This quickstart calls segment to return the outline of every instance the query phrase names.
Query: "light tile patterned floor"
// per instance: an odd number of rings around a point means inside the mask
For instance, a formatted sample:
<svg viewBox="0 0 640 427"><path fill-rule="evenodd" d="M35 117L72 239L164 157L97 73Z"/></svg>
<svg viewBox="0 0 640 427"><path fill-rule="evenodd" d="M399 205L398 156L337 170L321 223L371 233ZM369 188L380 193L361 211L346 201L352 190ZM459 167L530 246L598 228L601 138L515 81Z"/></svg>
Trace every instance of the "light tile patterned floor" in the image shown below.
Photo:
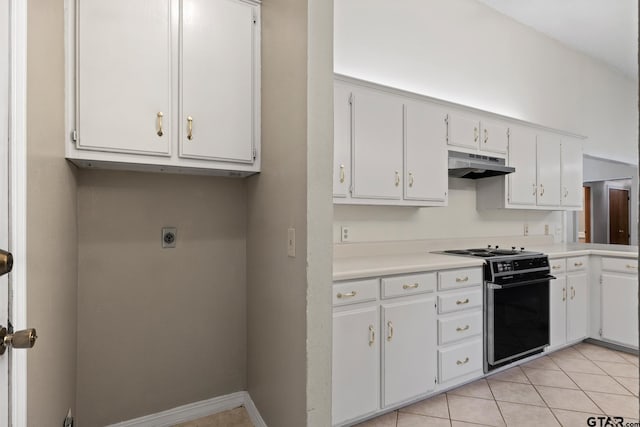
<svg viewBox="0 0 640 427"><path fill-rule="evenodd" d="M453 427L482 426L544 427L549 426L587 426L587 417L606 415L624 417L624 423L638 423L639 411L639 364L637 356L586 343L581 343L532 361L414 404L357 425L361 427L402 427L445 426Z"/></svg>

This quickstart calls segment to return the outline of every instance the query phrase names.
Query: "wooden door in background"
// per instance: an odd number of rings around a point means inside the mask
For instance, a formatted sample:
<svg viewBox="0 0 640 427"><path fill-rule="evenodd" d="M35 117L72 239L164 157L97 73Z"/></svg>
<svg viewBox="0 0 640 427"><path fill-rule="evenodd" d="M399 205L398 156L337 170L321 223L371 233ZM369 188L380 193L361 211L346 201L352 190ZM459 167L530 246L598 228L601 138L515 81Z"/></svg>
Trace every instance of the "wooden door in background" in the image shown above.
<svg viewBox="0 0 640 427"><path fill-rule="evenodd" d="M609 243L616 244L629 245L629 190L609 188Z"/></svg>
<svg viewBox="0 0 640 427"><path fill-rule="evenodd" d="M584 187L584 207L583 205L584 212L584 225L585 225L584 229L585 235L583 243L591 243L591 187Z"/></svg>

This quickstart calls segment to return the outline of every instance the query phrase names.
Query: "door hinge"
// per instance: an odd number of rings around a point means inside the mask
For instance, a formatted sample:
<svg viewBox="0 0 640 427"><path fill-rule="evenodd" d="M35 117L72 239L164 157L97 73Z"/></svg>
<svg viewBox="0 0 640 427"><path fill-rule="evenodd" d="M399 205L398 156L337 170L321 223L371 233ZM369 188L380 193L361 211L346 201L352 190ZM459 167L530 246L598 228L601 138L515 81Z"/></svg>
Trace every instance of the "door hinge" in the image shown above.
<svg viewBox="0 0 640 427"><path fill-rule="evenodd" d="M254 147L252 151L253 160L255 161L257 157L257 149Z"/></svg>
<svg viewBox="0 0 640 427"><path fill-rule="evenodd" d="M71 138L74 143L78 141L78 134L77 130L74 129L71 134Z"/></svg>

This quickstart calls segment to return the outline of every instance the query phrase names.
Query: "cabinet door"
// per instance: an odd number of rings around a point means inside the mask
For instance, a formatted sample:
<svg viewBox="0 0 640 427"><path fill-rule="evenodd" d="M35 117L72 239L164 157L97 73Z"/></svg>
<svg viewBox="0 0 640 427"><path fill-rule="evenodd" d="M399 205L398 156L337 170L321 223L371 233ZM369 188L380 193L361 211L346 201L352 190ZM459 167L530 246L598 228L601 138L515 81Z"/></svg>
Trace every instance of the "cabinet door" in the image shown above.
<svg viewBox="0 0 640 427"><path fill-rule="evenodd" d="M403 140L403 105L400 99L391 95L363 88L354 89L352 101L354 124L352 197L379 199L398 199L402 198Z"/></svg>
<svg viewBox="0 0 640 427"><path fill-rule="evenodd" d="M480 123L476 118L460 113L449 113L447 122L448 126L447 141L449 145L457 146L474 149L478 149L480 134Z"/></svg>
<svg viewBox="0 0 640 427"><path fill-rule="evenodd" d="M435 298L429 298L412 301L388 304L382 305L383 335L383 408L395 404L429 392L435 388L437 346Z"/></svg>
<svg viewBox="0 0 640 427"><path fill-rule="evenodd" d="M380 348L378 341L379 337L378 333L379 315L378 306L374 306L354 310L334 313L333 318L332 405L332 419L334 425L348 420L374 412L378 409L379 402Z"/></svg>
<svg viewBox="0 0 640 427"><path fill-rule="evenodd" d="M558 275L558 278L550 281L550 347L554 347L562 345L567 341L566 333L567 329L567 314L566 310L567 304L567 279L565 275Z"/></svg>
<svg viewBox="0 0 640 427"><path fill-rule="evenodd" d="M540 133L537 137L537 181L538 187L537 204L540 206L560 206L560 180L561 176L560 157L560 141L559 137Z"/></svg>
<svg viewBox="0 0 640 427"><path fill-rule="evenodd" d="M404 192L404 198L412 200L429 200L442 202L446 200L448 183L446 133L445 112L439 109L423 103L408 101L405 105L405 124L406 128L404 157L405 163Z"/></svg>
<svg viewBox="0 0 640 427"><path fill-rule="evenodd" d="M77 74L76 78L77 98L77 125L78 135L77 148L105 151L165 155L170 154L172 132L171 123L173 116L171 93L172 82L171 63L171 0L165 0L132 2L125 0L85 0L77 2Z"/></svg>
<svg viewBox="0 0 640 427"><path fill-rule="evenodd" d="M503 154L507 152L509 137L509 130L507 126L501 123L483 120L481 124L482 131L481 136L480 149L484 151L489 151Z"/></svg>
<svg viewBox="0 0 640 427"><path fill-rule="evenodd" d="M254 137L256 133L256 82L255 77L257 48L255 33L256 7L238 0L182 0L181 79L180 157L249 163L253 163Z"/></svg>
<svg viewBox="0 0 640 427"><path fill-rule="evenodd" d="M586 273L567 274L567 342L574 341L584 338L588 335L588 286Z"/></svg>
<svg viewBox="0 0 640 427"><path fill-rule="evenodd" d="M638 278L634 275L619 275L606 273L602 275L602 303L601 307L602 311L601 315L602 323L602 338L638 348Z"/></svg>
<svg viewBox="0 0 640 427"><path fill-rule="evenodd" d="M508 158L509 166L515 167L516 171L508 175L508 200L510 204L535 206L536 202L537 187L536 180L536 144L535 133L531 130L523 128L515 127L510 130L510 137L508 147Z"/></svg>
<svg viewBox="0 0 640 427"><path fill-rule="evenodd" d="M351 163L351 90L349 86L339 82L334 82L334 150L333 197L346 197L348 193L348 188L350 183Z"/></svg>
<svg viewBox="0 0 640 427"><path fill-rule="evenodd" d="M567 138L563 138L561 144L561 183L562 197L561 202L563 206L576 207L582 207L583 189L583 159L581 142Z"/></svg>

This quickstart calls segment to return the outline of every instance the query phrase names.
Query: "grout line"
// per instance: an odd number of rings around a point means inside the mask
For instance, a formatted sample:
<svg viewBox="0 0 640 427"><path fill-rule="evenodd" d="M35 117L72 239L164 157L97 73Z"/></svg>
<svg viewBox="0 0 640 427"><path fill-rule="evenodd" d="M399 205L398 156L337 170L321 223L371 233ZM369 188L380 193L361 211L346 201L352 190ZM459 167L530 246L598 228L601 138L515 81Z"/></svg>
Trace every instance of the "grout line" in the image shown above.
<svg viewBox="0 0 640 427"><path fill-rule="evenodd" d="M396 417L395 423L396 427L398 427L399 417L399 410L395 410L394 412L396 416L395 419Z"/></svg>
<svg viewBox="0 0 640 427"><path fill-rule="evenodd" d="M448 393L445 393L445 401L447 406L447 410L449 418L449 422L451 426L452 424L452 422L451 413L448 400Z"/></svg>
<svg viewBox="0 0 640 427"><path fill-rule="evenodd" d="M498 409L505 426L509 426L508 425L500 407L498 404L498 402L496 399L492 389L490 385L487 380L488 387L493 397L494 401L495 404Z"/></svg>

